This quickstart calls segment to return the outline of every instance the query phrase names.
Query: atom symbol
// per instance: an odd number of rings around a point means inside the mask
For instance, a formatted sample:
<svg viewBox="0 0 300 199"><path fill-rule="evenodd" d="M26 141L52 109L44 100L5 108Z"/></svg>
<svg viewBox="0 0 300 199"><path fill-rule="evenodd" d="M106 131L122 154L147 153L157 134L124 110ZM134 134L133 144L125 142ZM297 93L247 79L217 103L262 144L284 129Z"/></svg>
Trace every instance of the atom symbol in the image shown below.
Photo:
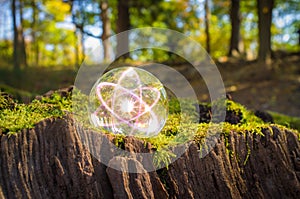
<svg viewBox="0 0 300 199"><path fill-rule="evenodd" d="M139 75L134 68L130 67L120 74L121 75L116 83L108 82L100 82L96 87L96 92L97 98L100 104L96 110L92 113L91 118L93 122L96 126L100 126L112 129L113 133L123 133L130 135L137 131L147 136L160 130L161 124L156 113L152 109L159 102L161 95L160 90L152 86L144 86Z"/></svg>

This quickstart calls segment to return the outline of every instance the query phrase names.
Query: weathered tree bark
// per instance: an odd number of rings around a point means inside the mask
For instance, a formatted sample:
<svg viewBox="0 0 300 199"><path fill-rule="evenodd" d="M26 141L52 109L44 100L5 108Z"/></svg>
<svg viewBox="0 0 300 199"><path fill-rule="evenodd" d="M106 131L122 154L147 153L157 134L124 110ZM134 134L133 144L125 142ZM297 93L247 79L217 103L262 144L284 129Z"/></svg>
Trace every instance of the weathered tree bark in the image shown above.
<svg viewBox="0 0 300 199"><path fill-rule="evenodd" d="M130 22L129 5L129 1L127 0L118 0L117 3L117 8L118 12L117 19L117 33L120 33L126 31L130 29ZM129 36L128 32L124 32L126 33L122 33L122 35L117 35L117 58L120 56L122 56L122 58L127 58L130 56L129 49Z"/></svg>
<svg viewBox="0 0 300 199"><path fill-rule="evenodd" d="M148 173L128 173L118 171L104 165L92 156L82 141L83 136L86 142L96 150L102 147L99 137L99 132L87 131L76 124L73 119L68 116L63 119L47 119L41 122L33 129L26 129L13 136L1 135L0 140L0 198L120 198L297 198L300 193L300 145L297 135L289 131L284 131L272 126L272 132L268 129L263 129L264 137L251 133L241 134L232 131L225 139L222 135L212 151L205 158L200 158L198 145L193 142L183 155L166 169ZM110 157L109 166L119 164L120 168L134 167L138 170L143 170L142 161L134 158L116 157L106 154L105 158ZM128 136L124 141L125 150L137 152L151 152L151 146L145 146L144 142ZM112 143L114 138L108 135L103 135Z"/></svg>
<svg viewBox="0 0 300 199"><path fill-rule="evenodd" d="M208 3L209 5L209 0L205 0L204 4L205 12L205 26L206 42L206 50L209 55L211 50L210 45L210 11L209 7Z"/></svg>
<svg viewBox="0 0 300 199"><path fill-rule="evenodd" d="M271 57L271 32L272 16L272 12L274 5L274 0L257 0L258 20L259 39L259 43L258 60L266 63L270 63Z"/></svg>
<svg viewBox="0 0 300 199"><path fill-rule="evenodd" d="M240 0L231 0L231 8L230 12L231 26L231 33L230 46L228 55L231 56L232 56L235 54L239 55L241 53L240 44L241 39L240 32L241 15L240 14Z"/></svg>
<svg viewBox="0 0 300 199"><path fill-rule="evenodd" d="M101 38L103 43L104 57L105 60L110 60L111 56L110 52L111 48L110 41L109 43L108 39L111 34L111 29L110 20L108 15L109 9L108 1L106 0L101 0L100 3L100 8L101 12L100 16L102 21L102 34Z"/></svg>

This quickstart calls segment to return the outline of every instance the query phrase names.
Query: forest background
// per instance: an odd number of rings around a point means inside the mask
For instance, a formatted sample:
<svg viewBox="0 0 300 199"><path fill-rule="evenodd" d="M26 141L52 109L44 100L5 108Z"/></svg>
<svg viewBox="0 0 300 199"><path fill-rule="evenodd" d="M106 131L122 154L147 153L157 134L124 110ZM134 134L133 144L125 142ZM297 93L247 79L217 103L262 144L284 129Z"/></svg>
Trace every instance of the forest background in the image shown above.
<svg viewBox="0 0 300 199"><path fill-rule="evenodd" d="M98 56L106 60L113 59L115 55L111 51L112 46L119 43L109 43L106 39L117 33L134 28L149 27L167 28L181 32L199 42L216 62L224 79L227 92L232 94L234 98L254 109L265 109L277 111L296 116L300 116L300 105L298 101L300 92L299 81L300 21L300 5L298 0L173 0L28 0L0 0L0 90L14 94L20 101L29 102L35 95L44 93L51 89L56 89L71 85L82 62L92 63L91 51L98 46L102 46L103 52ZM175 65L181 62L168 53L161 51L152 52L141 50L123 56L125 61L130 63L151 62L170 63ZM203 95L203 100L207 100L207 96Z"/></svg>

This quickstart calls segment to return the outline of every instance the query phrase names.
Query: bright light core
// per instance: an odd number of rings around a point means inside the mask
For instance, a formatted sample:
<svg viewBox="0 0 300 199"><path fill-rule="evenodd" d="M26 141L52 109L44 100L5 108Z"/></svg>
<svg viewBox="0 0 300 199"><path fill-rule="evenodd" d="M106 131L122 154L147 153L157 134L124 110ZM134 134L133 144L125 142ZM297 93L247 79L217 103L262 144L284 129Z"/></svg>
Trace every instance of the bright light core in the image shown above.
<svg viewBox="0 0 300 199"><path fill-rule="evenodd" d="M134 102L130 99L127 98L125 99L121 102L121 111L127 113L129 113L133 111L134 107Z"/></svg>

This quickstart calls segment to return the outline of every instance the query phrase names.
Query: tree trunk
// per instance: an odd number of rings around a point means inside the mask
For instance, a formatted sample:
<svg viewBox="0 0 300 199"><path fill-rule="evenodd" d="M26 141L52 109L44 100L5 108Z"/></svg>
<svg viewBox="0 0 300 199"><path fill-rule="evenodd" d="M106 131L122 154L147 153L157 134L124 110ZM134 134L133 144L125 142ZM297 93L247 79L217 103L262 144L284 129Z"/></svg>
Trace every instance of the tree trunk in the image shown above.
<svg viewBox="0 0 300 199"><path fill-rule="evenodd" d="M126 31L130 29L130 22L129 5L129 1L127 0L118 0L117 5L118 12L117 21L117 33L122 33L120 32ZM127 33L123 33L122 36L117 36L117 58L121 56L123 58L129 58L130 55L129 50L129 34Z"/></svg>
<svg viewBox="0 0 300 199"><path fill-rule="evenodd" d="M75 24L74 37L74 41L75 57L75 67L77 70L80 66L79 48L80 44L79 46L79 41L78 28L76 27L75 20L75 16L73 12L74 0L70 0L72 1L68 1L68 2L70 6L70 14L72 15L72 19L74 26Z"/></svg>
<svg viewBox="0 0 300 199"><path fill-rule="evenodd" d="M16 0L12 0L12 9L13 27L14 38L13 43L13 58L14 68L15 70L19 70L20 68L20 48L19 37L19 33L17 25L16 5Z"/></svg>
<svg viewBox="0 0 300 199"><path fill-rule="evenodd" d="M84 31L84 23L86 22L86 18L84 12L85 6L84 2L86 1L79 1L71 0L67 2L70 4L70 10L72 18L72 23L75 25L76 29L74 32L74 34L76 38L75 46L75 50L77 54L76 56L77 58L76 65L79 66L79 64L83 62L85 58L85 54L84 37L85 32ZM75 10L78 9L79 9L80 14L80 17L78 16L76 14L78 10ZM82 17L82 19L78 19L77 17L79 17L79 18ZM77 9L74 9L75 6L76 8ZM94 35L89 35L92 36Z"/></svg>
<svg viewBox="0 0 300 199"><path fill-rule="evenodd" d="M80 33L80 37L81 51L81 62L83 62L85 58L85 49L84 40L85 39L84 36L83 26L82 29L79 29Z"/></svg>
<svg viewBox="0 0 300 199"><path fill-rule="evenodd" d="M108 14L108 1L106 0L101 0L100 5L101 12L100 16L102 21L102 34L101 38L103 43L104 56L104 60L110 60L111 56L110 51L111 46L108 40L109 37L111 33L111 29L110 20Z"/></svg>
<svg viewBox="0 0 300 199"><path fill-rule="evenodd" d="M39 62L40 58L40 48L39 43L40 42L36 41L35 46L35 52L36 58L35 56L36 60L35 59L36 66L39 66L40 60Z"/></svg>
<svg viewBox="0 0 300 199"><path fill-rule="evenodd" d="M32 14L31 32L32 42L31 47L32 59L33 65L38 66L39 58L39 51L37 38L36 34L37 30L38 12L37 6L36 4L36 0L32 0L31 2Z"/></svg>
<svg viewBox="0 0 300 199"><path fill-rule="evenodd" d="M20 53L21 57L20 57L21 59L21 65L25 67L29 66L27 64L27 60L26 47L24 35L23 28L24 21L23 18L23 10L24 4L23 0L19 0L20 4L19 8L20 12L20 20L19 31L19 35L21 47L20 46L21 50L21 55Z"/></svg>
<svg viewBox="0 0 300 199"><path fill-rule="evenodd" d="M259 39L259 43L258 60L267 63L269 63L271 59L271 32L272 16L272 12L274 5L274 0L257 0L258 19Z"/></svg>
<svg viewBox="0 0 300 199"><path fill-rule="evenodd" d="M206 50L209 55L211 50L210 47L210 34L209 32L210 26L209 22L210 24L210 11L208 3L209 3L209 0L205 0L204 6L205 10L205 26L206 42Z"/></svg>
<svg viewBox="0 0 300 199"><path fill-rule="evenodd" d="M231 8L230 12L231 26L231 32L230 47L228 55L231 56L236 55L234 54L240 55L241 51L240 46L241 37L240 36L240 25L241 21L240 8L240 0L231 0Z"/></svg>
<svg viewBox="0 0 300 199"><path fill-rule="evenodd" d="M77 30L75 27L74 36L74 40L75 56L75 67L77 70L80 66L79 55L79 46L78 37Z"/></svg>
<svg viewBox="0 0 300 199"><path fill-rule="evenodd" d="M1 146L0 151L0 198L139 198L143 199L166 198L298 198L300 189L300 144L296 133L280 129L274 126L261 130L264 135L248 132L244 133L231 131L221 136L213 149L205 157L200 158L199 146L193 142L182 156L166 168L151 172L137 173L121 172L105 165L92 156L87 146L104 159L108 158L110 166L119 164L119 168L134 167L140 171L144 170L142 162L147 160L138 158L132 155L132 159L121 155L113 157L113 150L105 149L105 142L115 143L115 138L111 135L90 130L85 130L81 127L70 117L63 118L49 118L37 124L35 128L26 129L19 133L11 135L0 135ZM124 138L123 142L125 150L133 153L153 153L151 146L138 139L129 136ZM108 152L103 154L102 149Z"/></svg>

